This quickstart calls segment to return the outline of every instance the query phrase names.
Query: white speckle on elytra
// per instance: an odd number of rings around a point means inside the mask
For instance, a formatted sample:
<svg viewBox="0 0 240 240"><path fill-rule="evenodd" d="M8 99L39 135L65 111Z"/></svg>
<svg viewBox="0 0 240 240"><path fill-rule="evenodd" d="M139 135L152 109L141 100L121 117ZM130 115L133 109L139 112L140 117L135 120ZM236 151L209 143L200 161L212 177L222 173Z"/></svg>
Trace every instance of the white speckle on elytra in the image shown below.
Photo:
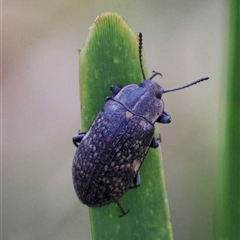
<svg viewBox="0 0 240 240"><path fill-rule="evenodd" d="M144 130L147 126L147 125L146 121L142 121L144 120L140 121L140 124L143 128Z"/></svg>
<svg viewBox="0 0 240 240"><path fill-rule="evenodd" d="M133 169L136 173L137 172L140 166L140 162L139 162L136 160L134 160L132 164Z"/></svg>
<svg viewBox="0 0 240 240"><path fill-rule="evenodd" d="M115 163L114 160L110 165L112 168L115 164Z"/></svg>
<svg viewBox="0 0 240 240"><path fill-rule="evenodd" d="M128 168L132 167L131 166L131 164L129 163L125 166Z"/></svg>

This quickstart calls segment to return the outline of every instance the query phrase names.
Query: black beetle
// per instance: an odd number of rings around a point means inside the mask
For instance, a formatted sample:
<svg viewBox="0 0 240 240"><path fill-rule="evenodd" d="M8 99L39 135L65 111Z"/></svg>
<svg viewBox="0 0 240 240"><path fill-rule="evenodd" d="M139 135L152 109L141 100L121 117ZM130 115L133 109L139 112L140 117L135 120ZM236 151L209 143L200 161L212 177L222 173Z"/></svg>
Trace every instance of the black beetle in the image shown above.
<svg viewBox="0 0 240 240"><path fill-rule="evenodd" d="M154 137L154 123L170 123L171 119L170 115L164 111L164 103L162 99L162 95L167 92L179 90L208 79L209 78L203 78L182 87L165 91L161 86L152 80L156 75L161 73L156 72L148 79L143 81L140 85L132 84L122 87L114 85L110 88L114 95L113 97L107 97L105 104L87 132L80 132L73 138L73 142L77 147L73 162L72 170L74 187L80 201L90 207L100 207L108 204L112 202L116 202L122 211L122 215L126 214L117 200L130 188L134 188L140 186L140 179L139 170L144 159L148 151L149 147L158 148L158 139ZM144 80L145 78L142 65L142 36L140 32L139 37L139 55L141 68Z"/></svg>

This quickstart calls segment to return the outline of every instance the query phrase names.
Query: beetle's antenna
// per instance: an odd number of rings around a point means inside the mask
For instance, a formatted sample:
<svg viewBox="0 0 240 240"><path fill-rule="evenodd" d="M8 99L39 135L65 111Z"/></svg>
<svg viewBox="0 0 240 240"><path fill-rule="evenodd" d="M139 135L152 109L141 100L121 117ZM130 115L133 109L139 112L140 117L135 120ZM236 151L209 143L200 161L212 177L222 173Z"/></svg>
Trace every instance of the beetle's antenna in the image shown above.
<svg viewBox="0 0 240 240"><path fill-rule="evenodd" d="M146 79L143 68L142 61L142 50L143 46L142 48L143 43L142 34L140 31L139 36L139 56L140 66L142 73L144 81Z"/></svg>
<svg viewBox="0 0 240 240"><path fill-rule="evenodd" d="M181 87L173 89L165 90L163 93L171 92L176 91L189 87L193 85L209 79L209 77L204 77L206 78L202 78L191 83Z"/></svg>
<svg viewBox="0 0 240 240"><path fill-rule="evenodd" d="M162 78L162 74L158 72L154 71L152 71L153 75L148 79L151 80L157 75L160 75Z"/></svg>

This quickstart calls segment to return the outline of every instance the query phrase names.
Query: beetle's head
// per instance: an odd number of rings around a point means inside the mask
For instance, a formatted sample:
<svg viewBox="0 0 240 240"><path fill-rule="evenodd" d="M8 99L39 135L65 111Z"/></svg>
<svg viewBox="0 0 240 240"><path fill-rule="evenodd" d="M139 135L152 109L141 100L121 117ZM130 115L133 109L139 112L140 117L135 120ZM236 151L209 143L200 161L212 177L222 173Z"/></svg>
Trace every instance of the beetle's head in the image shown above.
<svg viewBox="0 0 240 240"><path fill-rule="evenodd" d="M161 99L163 92L164 94L164 89L158 84L150 79L149 80L145 80L140 84L140 88L141 87L148 89L151 93L152 95L159 99Z"/></svg>

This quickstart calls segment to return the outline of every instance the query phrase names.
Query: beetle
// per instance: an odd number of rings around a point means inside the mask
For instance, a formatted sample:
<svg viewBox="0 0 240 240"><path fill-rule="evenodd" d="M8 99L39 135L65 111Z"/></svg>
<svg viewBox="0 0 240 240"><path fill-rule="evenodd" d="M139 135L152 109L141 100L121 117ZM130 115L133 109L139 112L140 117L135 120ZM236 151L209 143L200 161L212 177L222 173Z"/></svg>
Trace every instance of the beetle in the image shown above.
<svg viewBox="0 0 240 240"><path fill-rule="evenodd" d="M137 188L140 184L140 177L139 170L149 149L159 147L158 140L154 135L154 123L171 123L171 116L165 111L162 96L165 93L182 89L208 79L208 77L200 79L182 87L168 90L164 90L160 85L152 80L157 75L162 75L155 71L149 79L145 79L142 63L142 35L140 32L139 37L139 56L141 69L144 80L139 85L135 84L130 84L124 87L116 85L111 86L110 88L114 96L107 97L106 102L87 132L80 132L72 139L77 148L73 161L72 171L74 187L77 195L81 202L90 207L101 207L114 202L118 204L123 216L127 213L121 206L118 200L130 188Z"/></svg>

